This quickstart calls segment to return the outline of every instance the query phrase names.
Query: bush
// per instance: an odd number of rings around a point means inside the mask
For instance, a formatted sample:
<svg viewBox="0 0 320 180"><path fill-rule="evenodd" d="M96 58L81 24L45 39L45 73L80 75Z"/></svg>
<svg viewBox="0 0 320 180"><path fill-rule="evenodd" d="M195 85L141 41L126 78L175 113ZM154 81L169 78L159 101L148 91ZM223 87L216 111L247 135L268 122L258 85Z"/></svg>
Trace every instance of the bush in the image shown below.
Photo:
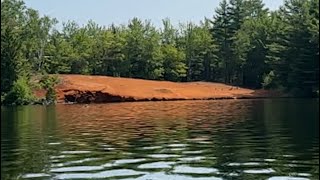
<svg viewBox="0 0 320 180"><path fill-rule="evenodd" d="M54 103L56 100L56 93L53 87L51 87L47 89L46 98L47 103L50 104Z"/></svg>
<svg viewBox="0 0 320 180"><path fill-rule="evenodd" d="M5 99L6 94L4 93L2 93L1 96L1 104L3 104Z"/></svg>
<svg viewBox="0 0 320 180"><path fill-rule="evenodd" d="M45 75L40 79L40 86L43 88L47 90L50 88L55 86L59 81L57 76L53 76Z"/></svg>
<svg viewBox="0 0 320 180"><path fill-rule="evenodd" d="M45 89L47 91L46 94L46 102L47 104L51 104L55 102L56 98L56 93L54 89L54 87L59 81L57 77L56 76L52 76L46 75L41 78L40 83L41 87Z"/></svg>
<svg viewBox="0 0 320 180"><path fill-rule="evenodd" d="M268 89L275 88L276 86L275 79L275 75L273 71L270 71L269 74L264 75L263 79L262 86L264 89Z"/></svg>
<svg viewBox="0 0 320 180"><path fill-rule="evenodd" d="M32 91L28 82L27 78L23 77L18 78L15 82L14 82L12 87L8 94L3 97L2 96L4 104L19 105L25 105L30 103L34 101L35 100L35 96L34 98Z"/></svg>

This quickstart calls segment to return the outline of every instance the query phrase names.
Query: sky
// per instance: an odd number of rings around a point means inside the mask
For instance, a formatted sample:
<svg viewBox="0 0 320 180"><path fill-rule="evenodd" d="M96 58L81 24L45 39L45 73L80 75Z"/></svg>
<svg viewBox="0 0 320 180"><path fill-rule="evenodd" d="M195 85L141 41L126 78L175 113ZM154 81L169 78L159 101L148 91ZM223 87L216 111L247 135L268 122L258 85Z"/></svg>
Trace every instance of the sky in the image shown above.
<svg viewBox="0 0 320 180"><path fill-rule="evenodd" d="M59 21L57 28L59 29L62 27L61 22L65 22L69 20L74 20L80 25L86 24L90 19L102 26L107 26L112 23L119 24L127 24L130 19L137 17L144 20L149 19L156 27L161 27L163 18L170 18L173 25L177 25L180 22L184 23L190 21L197 23L204 19L204 17L213 17L214 11L219 5L220 0L25 0L26 6L39 11L41 15L48 15L55 18ZM276 9L282 4L283 0L262 0L270 10Z"/></svg>

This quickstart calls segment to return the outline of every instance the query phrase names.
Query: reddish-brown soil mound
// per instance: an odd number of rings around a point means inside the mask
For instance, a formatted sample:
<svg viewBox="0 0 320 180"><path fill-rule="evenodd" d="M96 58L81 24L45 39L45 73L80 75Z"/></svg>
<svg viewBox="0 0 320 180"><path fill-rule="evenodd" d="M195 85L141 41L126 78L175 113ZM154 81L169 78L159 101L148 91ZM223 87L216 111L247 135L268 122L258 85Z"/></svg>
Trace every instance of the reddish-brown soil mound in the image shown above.
<svg viewBox="0 0 320 180"><path fill-rule="evenodd" d="M219 83L199 82L178 83L166 81L157 81L126 78L121 78L102 76L69 75L59 75L60 84L56 86L57 97L59 102L93 103L113 102L134 101L145 101L168 100L190 100L213 99L229 99L252 98L275 97L279 97L282 95L274 91L254 90L231 86Z"/></svg>

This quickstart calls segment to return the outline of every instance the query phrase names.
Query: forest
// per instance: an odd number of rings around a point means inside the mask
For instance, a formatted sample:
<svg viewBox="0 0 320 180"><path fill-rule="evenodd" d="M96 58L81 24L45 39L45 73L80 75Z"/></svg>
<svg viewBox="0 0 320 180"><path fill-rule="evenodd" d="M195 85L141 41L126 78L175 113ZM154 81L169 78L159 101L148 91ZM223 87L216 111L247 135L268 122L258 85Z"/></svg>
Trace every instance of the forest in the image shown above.
<svg viewBox="0 0 320 180"><path fill-rule="evenodd" d="M319 0L284 0L283 4L278 10L270 10L264 5L262 0L222 0L217 8L212 10L212 17L206 17L200 22L187 22L174 26L169 19L163 19L162 27L155 27L150 20L143 20L136 18L129 20L127 24L112 24L106 27L97 24L91 20L86 24L80 25L73 21L63 22L62 29L57 29L58 20L48 16L41 16L37 10L26 7L25 2L18 0L1 0L1 104L26 104L32 102L32 76L48 74L71 74L100 75L181 82L199 81L218 82L255 89L277 89L298 96L311 97L319 92Z"/></svg>

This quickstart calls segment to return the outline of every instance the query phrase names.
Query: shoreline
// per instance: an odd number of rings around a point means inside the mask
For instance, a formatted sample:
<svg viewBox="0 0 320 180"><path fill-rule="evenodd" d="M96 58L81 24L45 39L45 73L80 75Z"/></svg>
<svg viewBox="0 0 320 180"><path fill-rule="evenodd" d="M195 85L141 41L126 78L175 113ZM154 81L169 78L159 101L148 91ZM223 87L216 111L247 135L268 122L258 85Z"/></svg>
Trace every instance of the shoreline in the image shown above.
<svg viewBox="0 0 320 180"><path fill-rule="evenodd" d="M124 103L129 103L148 102L168 102L195 101L213 101L232 100L253 100L270 99L268 100L275 99L286 99L295 98L297 97L243 97L237 98L221 97L223 98L218 98L200 99L176 99L158 100L144 100L126 101L114 101L97 103L93 102L89 103L83 103L61 102L57 102L56 105L90 105L88 104L96 105L94 104L101 105L105 104ZM315 99L317 98L296 98L298 99ZM33 104L36 105L41 105L41 103L37 104Z"/></svg>
<svg viewBox="0 0 320 180"><path fill-rule="evenodd" d="M181 82L159 81L116 77L84 75L72 75L57 75L60 81L60 83L54 87L57 97L56 104L83 104L121 102L161 101L173 101L196 100L212 100L235 99L251 99L274 98L287 98L291 97L278 91L266 90L256 90L227 85L222 83L208 82ZM44 97L46 92L43 90L35 90L36 97L40 99Z"/></svg>

